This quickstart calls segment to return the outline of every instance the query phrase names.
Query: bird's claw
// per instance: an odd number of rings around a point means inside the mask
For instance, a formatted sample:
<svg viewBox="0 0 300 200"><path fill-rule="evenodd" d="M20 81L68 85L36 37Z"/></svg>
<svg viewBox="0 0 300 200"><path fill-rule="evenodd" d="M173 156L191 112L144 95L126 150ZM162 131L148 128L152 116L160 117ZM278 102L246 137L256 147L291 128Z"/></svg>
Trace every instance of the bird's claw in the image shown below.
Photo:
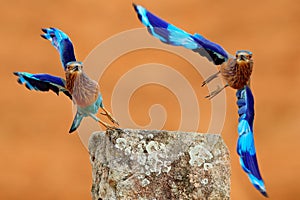
<svg viewBox="0 0 300 200"><path fill-rule="evenodd" d="M215 93L213 92L208 95L204 97L210 100L218 94L219 93Z"/></svg>
<svg viewBox="0 0 300 200"><path fill-rule="evenodd" d="M204 82L203 80L201 87L202 87L209 83L211 81L209 80L205 80Z"/></svg>

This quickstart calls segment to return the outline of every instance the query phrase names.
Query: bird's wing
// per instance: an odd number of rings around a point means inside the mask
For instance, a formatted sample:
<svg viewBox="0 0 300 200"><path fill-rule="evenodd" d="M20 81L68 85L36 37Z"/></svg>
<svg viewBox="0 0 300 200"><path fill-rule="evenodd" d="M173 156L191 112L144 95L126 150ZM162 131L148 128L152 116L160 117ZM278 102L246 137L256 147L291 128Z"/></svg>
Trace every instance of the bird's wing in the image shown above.
<svg viewBox="0 0 300 200"><path fill-rule="evenodd" d="M62 92L71 99L72 99L72 97L68 90L66 89L65 84L66 84L64 79L59 77L54 76L47 74L32 74L25 72L14 72L14 75L18 76L18 82L21 84L25 84L25 85L29 90L46 91L53 90L51 91L55 92L58 96L59 92Z"/></svg>
<svg viewBox="0 0 300 200"><path fill-rule="evenodd" d="M205 57L216 65L220 65L228 59L228 55L224 49L219 45L208 40L202 36L196 33L197 34L192 35L163 20L148 11L142 6L133 4L134 8L137 13L139 20L148 28L148 32L152 35L160 40L165 43L176 46L182 46L186 48L194 51Z"/></svg>
<svg viewBox="0 0 300 200"><path fill-rule="evenodd" d="M252 184L265 196L267 196L265 186L260 173L256 156L256 152L254 142L253 128L254 112L254 99L251 90L247 85L244 88L237 91L236 95L238 99L237 104L239 108L238 113L239 114L238 133L239 135L237 147L237 152L240 157L240 163L243 169L247 174Z"/></svg>
<svg viewBox="0 0 300 200"><path fill-rule="evenodd" d="M56 28L46 28L41 30L46 34L42 34L41 36L46 39L50 41L53 46L58 50L62 64L65 71L67 63L72 61L76 61L73 45L70 39L67 34Z"/></svg>

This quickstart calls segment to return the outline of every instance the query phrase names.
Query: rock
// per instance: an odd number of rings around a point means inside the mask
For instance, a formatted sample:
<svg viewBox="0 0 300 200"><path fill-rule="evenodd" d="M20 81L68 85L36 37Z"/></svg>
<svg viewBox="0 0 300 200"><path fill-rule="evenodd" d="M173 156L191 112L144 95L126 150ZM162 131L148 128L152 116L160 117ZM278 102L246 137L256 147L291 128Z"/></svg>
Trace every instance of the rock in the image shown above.
<svg viewBox="0 0 300 200"><path fill-rule="evenodd" d="M96 132L91 135L89 142L89 146L90 158L92 166L92 196L93 200L110 200L119 199L124 200L146 200L180 199L184 200L197 199L230 199L230 162L229 153L227 148L219 134L205 134L185 132L177 132L153 130L147 130L117 129L104 132Z"/></svg>

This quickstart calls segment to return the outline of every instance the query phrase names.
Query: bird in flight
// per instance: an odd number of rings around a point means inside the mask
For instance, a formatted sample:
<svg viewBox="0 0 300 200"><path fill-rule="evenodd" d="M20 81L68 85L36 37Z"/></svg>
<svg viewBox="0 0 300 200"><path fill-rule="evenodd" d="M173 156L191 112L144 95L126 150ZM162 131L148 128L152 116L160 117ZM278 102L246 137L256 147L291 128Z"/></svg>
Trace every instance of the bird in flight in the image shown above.
<svg viewBox="0 0 300 200"><path fill-rule="evenodd" d="M209 99L214 97L218 94L225 88L229 86L237 90L236 95L238 99L237 104L239 108L238 112L239 116L238 130L239 136L237 147L237 151L240 158L240 163L243 169L248 175L251 182L264 196L268 196L266 192L265 185L260 173L257 161L253 132L254 108L254 99L250 87L250 78L253 66L252 52L245 50L240 50L236 52L235 56L229 54L219 45L210 41L201 35L197 33L193 35L167 22L150 12L140 5L132 4L140 21L146 26L149 33L153 36L159 39L163 43L175 46L182 46L195 52L206 58L215 65L220 65L219 71L206 79L201 85L204 86L220 75L226 83L223 87L218 88L205 97Z"/></svg>
<svg viewBox="0 0 300 200"><path fill-rule="evenodd" d="M29 90L44 91L48 91L50 90L54 92L58 95L61 91L72 100L77 109L77 111L69 132L70 133L74 132L79 126L84 117L91 117L108 129L116 128L115 126L109 125L96 116L100 107L104 113L100 113L103 114L114 124L119 125L115 118L111 114L104 106L102 96L99 89L100 89L99 84L94 80L90 79L83 69L83 63L76 60L73 45L67 34L56 28L47 28L41 30L45 33L41 35L44 39L49 40L59 53L61 62L65 73L65 79L48 74L33 74L26 72L13 72L18 78L18 82L25 85Z"/></svg>

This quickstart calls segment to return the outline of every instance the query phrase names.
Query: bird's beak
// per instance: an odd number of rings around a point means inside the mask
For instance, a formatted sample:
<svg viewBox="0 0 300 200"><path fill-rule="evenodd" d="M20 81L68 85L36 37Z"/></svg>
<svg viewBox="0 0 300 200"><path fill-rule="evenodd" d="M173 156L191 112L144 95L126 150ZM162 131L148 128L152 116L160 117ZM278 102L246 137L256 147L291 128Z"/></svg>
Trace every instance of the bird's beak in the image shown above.
<svg viewBox="0 0 300 200"><path fill-rule="evenodd" d="M76 65L73 69L73 71L79 71L78 65L77 67Z"/></svg>
<svg viewBox="0 0 300 200"><path fill-rule="evenodd" d="M246 60L246 56L244 55L240 55L240 60L246 61L244 60Z"/></svg>

